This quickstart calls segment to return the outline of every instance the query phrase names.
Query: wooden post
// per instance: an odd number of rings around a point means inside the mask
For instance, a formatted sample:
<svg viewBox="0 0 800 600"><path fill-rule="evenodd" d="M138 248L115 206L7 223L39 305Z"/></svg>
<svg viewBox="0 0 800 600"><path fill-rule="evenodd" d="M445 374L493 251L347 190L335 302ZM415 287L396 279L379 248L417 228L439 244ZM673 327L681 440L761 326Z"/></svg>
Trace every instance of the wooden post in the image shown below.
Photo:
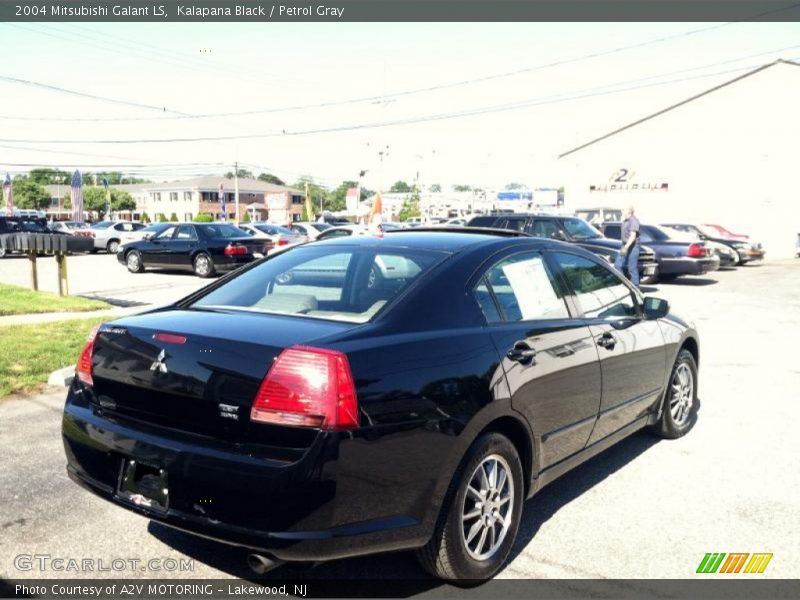
<svg viewBox="0 0 800 600"><path fill-rule="evenodd" d="M57 252L56 257L58 276L58 288L60 296L66 296L69 294L68 289L67 266L67 258L65 252Z"/></svg>
<svg viewBox="0 0 800 600"><path fill-rule="evenodd" d="M33 290L38 292L38 283L37 260L37 250L28 250L28 257L30 262L31 284Z"/></svg>

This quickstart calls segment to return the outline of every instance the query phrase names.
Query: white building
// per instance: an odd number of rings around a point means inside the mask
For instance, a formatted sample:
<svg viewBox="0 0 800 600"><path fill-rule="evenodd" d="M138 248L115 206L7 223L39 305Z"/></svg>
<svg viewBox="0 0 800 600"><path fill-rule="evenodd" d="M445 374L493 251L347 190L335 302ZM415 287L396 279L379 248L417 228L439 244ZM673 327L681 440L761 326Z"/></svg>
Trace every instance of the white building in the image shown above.
<svg viewBox="0 0 800 600"><path fill-rule="evenodd" d="M768 257L778 258L794 256L794 249L800 229L800 189L797 184L800 147L800 64L779 60L738 77L567 151L559 156L565 187L565 208L572 210L602 206L622 208L633 204L641 221L653 223L672 221L720 224L733 231L747 233L764 244Z"/></svg>

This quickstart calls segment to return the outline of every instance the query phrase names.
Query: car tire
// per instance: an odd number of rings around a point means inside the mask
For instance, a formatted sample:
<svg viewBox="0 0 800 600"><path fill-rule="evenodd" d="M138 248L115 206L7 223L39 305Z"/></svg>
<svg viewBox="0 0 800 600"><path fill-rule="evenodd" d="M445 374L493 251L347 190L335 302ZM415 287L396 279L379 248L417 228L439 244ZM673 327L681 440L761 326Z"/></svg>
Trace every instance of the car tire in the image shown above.
<svg viewBox="0 0 800 600"><path fill-rule="evenodd" d="M731 249L733 253L734 259L733 266L739 266L743 265L743 263L741 255L737 250L733 249Z"/></svg>
<svg viewBox="0 0 800 600"><path fill-rule="evenodd" d="M212 277L215 273L215 267L212 259L206 252L201 252L196 255L193 260L193 270L196 275L202 278L207 278Z"/></svg>
<svg viewBox="0 0 800 600"><path fill-rule="evenodd" d="M130 272L135 273L140 273L145 270L145 266L142 259L141 254L135 250L130 250L125 257L126 266Z"/></svg>
<svg viewBox="0 0 800 600"><path fill-rule="evenodd" d="M7 250L4 248L0 247L0 258L4 258L7 254Z"/></svg>
<svg viewBox="0 0 800 600"><path fill-rule="evenodd" d="M114 240L112 239L107 243L106 247L106 251L110 254L116 254L117 251L119 247L119 242L118 240Z"/></svg>
<svg viewBox="0 0 800 600"><path fill-rule="evenodd" d="M696 423L698 407L697 392L698 371L695 359L691 352L684 348L679 352L672 370L662 404L660 419L650 427L651 432L664 439L675 439L683 436L691 430Z"/></svg>
<svg viewBox="0 0 800 600"><path fill-rule="evenodd" d="M480 436L470 447L447 492L431 540L417 552L417 559L423 568L436 577L457 582L463 585L477 584L494 576L506 562L518 532L525 491L521 462L517 450L508 438L498 433L491 432ZM503 482L497 489L497 480L502 477L501 473L506 473ZM488 493L492 505L484 504Z"/></svg>

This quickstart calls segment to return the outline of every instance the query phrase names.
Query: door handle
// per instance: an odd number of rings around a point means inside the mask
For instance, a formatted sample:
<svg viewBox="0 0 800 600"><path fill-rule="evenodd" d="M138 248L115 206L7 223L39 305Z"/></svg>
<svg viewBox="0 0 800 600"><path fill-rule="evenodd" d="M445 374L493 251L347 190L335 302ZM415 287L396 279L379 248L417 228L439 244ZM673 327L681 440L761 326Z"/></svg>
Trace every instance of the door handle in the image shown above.
<svg viewBox="0 0 800 600"><path fill-rule="evenodd" d="M605 348L608 350L613 350L616 344L616 339L611 333L607 332L597 338L596 342L598 346Z"/></svg>
<svg viewBox="0 0 800 600"><path fill-rule="evenodd" d="M522 363L526 363L532 361L536 355L536 350L523 343L517 343L514 347L507 352L507 357L511 360Z"/></svg>

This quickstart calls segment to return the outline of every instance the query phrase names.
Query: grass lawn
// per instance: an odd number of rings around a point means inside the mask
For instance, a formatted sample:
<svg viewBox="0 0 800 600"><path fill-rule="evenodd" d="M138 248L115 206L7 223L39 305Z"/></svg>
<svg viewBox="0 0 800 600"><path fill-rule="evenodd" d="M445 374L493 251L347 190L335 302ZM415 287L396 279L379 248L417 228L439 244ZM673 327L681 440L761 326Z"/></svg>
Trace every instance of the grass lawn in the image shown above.
<svg viewBox="0 0 800 600"><path fill-rule="evenodd" d="M39 292L21 287L0 283L0 316L35 313L58 312L80 312L111 308L111 306L101 301L69 296L63 297L47 292Z"/></svg>
<svg viewBox="0 0 800 600"><path fill-rule="evenodd" d="M0 326L0 399L12 393L30 391L46 383L49 375L54 370L75 364L93 326L105 319L96 317L92 319L69 320L29 325Z"/></svg>

